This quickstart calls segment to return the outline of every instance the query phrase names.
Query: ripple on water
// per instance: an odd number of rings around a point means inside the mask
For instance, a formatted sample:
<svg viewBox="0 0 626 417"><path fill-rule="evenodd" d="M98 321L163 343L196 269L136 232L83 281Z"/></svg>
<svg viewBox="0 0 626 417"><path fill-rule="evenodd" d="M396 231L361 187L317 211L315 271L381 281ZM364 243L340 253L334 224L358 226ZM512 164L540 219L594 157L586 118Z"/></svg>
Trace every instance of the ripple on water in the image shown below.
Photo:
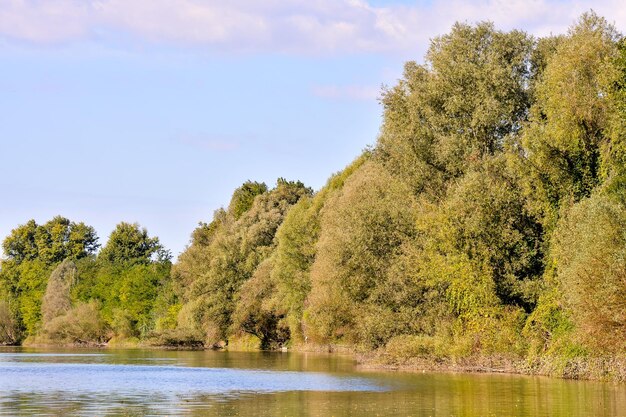
<svg viewBox="0 0 626 417"><path fill-rule="evenodd" d="M270 416L395 416L400 415L425 416L492 416L543 417L626 416L626 390L621 386L600 383L504 375L473 375L425 373L355 373L352 360L343 361L342 357L288 353L283 354L222 352L182 352L124 350L95 352L0 352L0 415L22 416L165 415L234 416L239 415Z"/></svg>
<svg viewBox="0 0 626 417"><path fill-rule="evenodd" d="M222 402L251 395L291 391L381 391L388 388L366 378L336 376L322 373L220 368L204 368L156 365L135 365L88 363L53 363L22 361L18 355L0 357L0 415L11 415L17 410L30 414L45 414L44 410L54 410L58 413L77 413L81 415L114 413L117 408L134 409L149 406L153 413L159 414L158 409L168 414L180 406L192 408L215 402Z"/></svg>

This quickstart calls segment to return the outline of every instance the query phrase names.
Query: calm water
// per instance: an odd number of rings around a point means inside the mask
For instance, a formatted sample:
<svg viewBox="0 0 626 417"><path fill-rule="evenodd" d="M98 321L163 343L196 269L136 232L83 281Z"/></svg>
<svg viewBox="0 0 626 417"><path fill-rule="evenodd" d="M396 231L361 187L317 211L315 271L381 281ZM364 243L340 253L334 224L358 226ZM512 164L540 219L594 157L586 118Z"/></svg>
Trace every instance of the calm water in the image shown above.
<svg viewBox="0 0 626 417"><path fill-rule="evenodd" d="M141 416L145 415L250 416L399 416L626 416L626 385L591 382L579 382L537 377L429 373L357 372L351 359L339 356L290 353L188 352L145 350L45 350L0 348L0 415L50 415L79 416L104 415Z"/></svg>

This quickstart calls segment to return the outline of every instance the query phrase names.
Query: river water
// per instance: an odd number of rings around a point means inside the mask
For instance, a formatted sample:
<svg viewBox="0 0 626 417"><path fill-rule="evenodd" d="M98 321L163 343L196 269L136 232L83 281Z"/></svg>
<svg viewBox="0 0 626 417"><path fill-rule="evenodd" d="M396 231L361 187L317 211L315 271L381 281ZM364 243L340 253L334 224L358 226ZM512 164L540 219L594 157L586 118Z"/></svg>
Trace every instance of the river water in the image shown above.
<svg viewBox="0 0 626 417"><path fill-rule="evenodd" d="M163 416L191 415L196 416L544 416L626 416L626 385L584 381L569 381L550 378L492 374L477 374L374 372L357 371L355 362L349 357L306 353L136 350L84 350L0 348L0 415L21 416L142 416L146 415Z"/></svg>

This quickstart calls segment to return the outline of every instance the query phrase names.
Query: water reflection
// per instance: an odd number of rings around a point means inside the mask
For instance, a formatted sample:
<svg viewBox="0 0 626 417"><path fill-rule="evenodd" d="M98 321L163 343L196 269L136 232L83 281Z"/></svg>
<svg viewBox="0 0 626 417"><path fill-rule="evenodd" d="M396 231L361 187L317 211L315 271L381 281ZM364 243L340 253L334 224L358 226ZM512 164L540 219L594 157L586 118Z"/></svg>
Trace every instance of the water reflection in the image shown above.
<svg viewBox="0 0 626 417"><path fill-rule="evenodd" d="M622 385L506 375L484 375L356 372L352 359L340 356L286 353L187 352L149 350L49 351L19 349L15 350L0 349L0 415L120 415L267 416L381 416L404 415L429 416L626 416L626 386Z"/></svg>

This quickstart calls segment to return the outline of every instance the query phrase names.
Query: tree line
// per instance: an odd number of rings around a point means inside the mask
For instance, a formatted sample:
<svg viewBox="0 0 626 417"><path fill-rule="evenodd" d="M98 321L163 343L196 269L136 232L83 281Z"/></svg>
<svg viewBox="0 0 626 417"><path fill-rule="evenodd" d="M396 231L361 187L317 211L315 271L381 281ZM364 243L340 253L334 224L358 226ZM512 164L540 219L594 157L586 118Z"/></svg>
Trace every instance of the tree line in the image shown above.
<svg viewBox="0 0 626 417"><path fill-rule="evenodd" d="M26 337L99 344L114 338L135 338L159 345L222 347L244 342L262 348L309 345L345 345L357 350L382 352L394 364L420 357L444 361L481 357L523 358L529 365L552 357L556 373L566 373L574 358L624 357L626 347L626 39L603 18L591 12L581 16L564 35L535 38L520 30L500 31L492 23L455 24L449 33L433 39L422 63L408 62L398 83L382 90L383 121L376 145L367 150L315 192L298 181L279 179L273 188L249 180L235 191L228 206L215 212L210 222L200 224L192 234L190 243L174 264L160 243L137 225L121 223L100 251L93 228L58 216L42 226L32 221L17 228L4 240L0 279L0 341L15 344Z"/></svg>
<svg viewBox="0 0 626 417"><path fill-rule="evenodd" d="M171 257L155 237L149 237L147 231L136 224L120 223L111 234L106 245L100 249L97 236L93 227L58 216L40 226L33 220L14 229L1 245L6 257L2 260L0 274L0 343L16 344L26 340L36 343L72 343L92 345L110 341L113 337L134 338L145 337L154 327L154 315L168 306L167 289L170 284Z"/></svg>

